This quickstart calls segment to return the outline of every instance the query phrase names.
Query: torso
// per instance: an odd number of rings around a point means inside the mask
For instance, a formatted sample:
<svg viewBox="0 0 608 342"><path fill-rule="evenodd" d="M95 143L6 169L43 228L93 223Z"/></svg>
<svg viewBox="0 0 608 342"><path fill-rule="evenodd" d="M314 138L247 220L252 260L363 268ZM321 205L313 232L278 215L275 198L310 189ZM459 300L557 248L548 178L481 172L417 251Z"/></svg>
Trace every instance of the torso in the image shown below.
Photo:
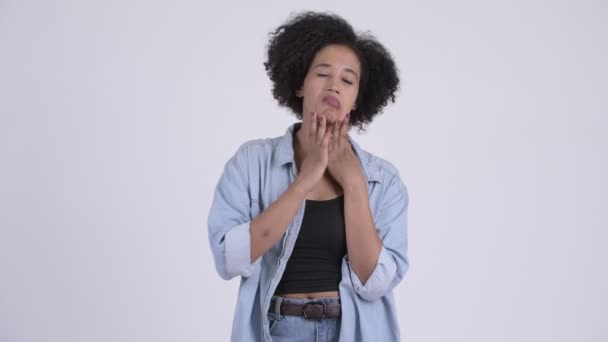
<svg viewBox="0 0 608 342"><path fill-rule="evenodd" d="M341 186L332 178L326 173L312 191L307 195L306 199L312 200L323 201L333 199L342 195L343 193ZM322 298L339 297L339 291L328 291L324 292L301 293L289 294L277 294L278 296L299 299L315 299Z"/></svg>
<svg viewBox="0 0 608 342"><path fill-rule="evenodd" d="M342 195L343 191L339 183L337 183L329 174L327 170L323 177L309 193L306 197L307 200L313 200L322 201L332 199ZM301 299L315 299L322 298L339 297L339 291L327 291L323 292L300 293L284 294L276 294L282 297ZM296 161L296 166L299 172L302 159L296 144L294 144L294 154ZM294 133L294 140L295 138L295 131Z"/></svg>

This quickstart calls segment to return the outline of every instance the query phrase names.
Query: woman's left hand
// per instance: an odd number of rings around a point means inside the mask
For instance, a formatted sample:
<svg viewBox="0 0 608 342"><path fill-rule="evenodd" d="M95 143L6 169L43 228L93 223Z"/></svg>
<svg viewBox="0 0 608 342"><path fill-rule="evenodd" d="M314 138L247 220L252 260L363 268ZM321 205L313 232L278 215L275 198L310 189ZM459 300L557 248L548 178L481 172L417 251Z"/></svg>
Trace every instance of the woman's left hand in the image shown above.
<svg viewBox="0 0 608 342"><path fill-rule="evenodd" d="M359 161L352 148L349 140L348 129L350 114L347 114L344 119L335 123L333 129L333 133L329 143L328 154L328 162L327 169L332 177L343 187L345 187L349 181L358 181L362 174L361 166Z"/></svg>

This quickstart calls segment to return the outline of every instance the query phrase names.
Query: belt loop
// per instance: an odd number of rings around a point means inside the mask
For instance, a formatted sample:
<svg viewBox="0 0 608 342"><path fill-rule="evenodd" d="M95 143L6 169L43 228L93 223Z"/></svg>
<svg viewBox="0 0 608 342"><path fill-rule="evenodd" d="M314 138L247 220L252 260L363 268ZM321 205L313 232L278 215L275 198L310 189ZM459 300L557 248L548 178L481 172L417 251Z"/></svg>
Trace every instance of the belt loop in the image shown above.
<svg viewBox="0 0 608 342"><path fill-rule="evenodd" d="M276 319L279 320L282 318L281 313L281 305L284 297L276 296L275 305L274 312L275 310Z"/></svg>

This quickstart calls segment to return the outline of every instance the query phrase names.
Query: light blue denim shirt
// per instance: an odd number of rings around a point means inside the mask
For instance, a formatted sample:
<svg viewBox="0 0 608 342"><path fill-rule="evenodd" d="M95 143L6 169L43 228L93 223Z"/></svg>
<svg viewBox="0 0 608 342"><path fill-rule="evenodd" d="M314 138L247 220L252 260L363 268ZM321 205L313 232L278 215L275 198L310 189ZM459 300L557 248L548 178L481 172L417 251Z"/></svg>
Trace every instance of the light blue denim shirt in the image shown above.
<svg viewBox="0 0 608 342"><path fill-rule="evenodd" d="M305 205L304 201L283 236L264 255L254 262L250 263L250 222L280 197L297 177L297 170L294 158L293 141L296 127L301 127L301 122L296 122L289 127L284 135L279 137L250 140L242 144L227 162L217 185L208 218L208 234L216 269L220 276L227 280L240 276L240 285L232 328L232 341L271 341L267 316L271 298L280 280L294 246L302 222ZM376 266L364 285L352 269L347 255L343 258L341 267L342 277L339 287L342 309L340 342L400 341L400 334L393 292L394 288L404 277L409 267L407 252L407 223L408 191L397 170L390 162L361 149L349 134L349 139L361 164L367 183L370 205L376 229L383 244Z"/></svg>

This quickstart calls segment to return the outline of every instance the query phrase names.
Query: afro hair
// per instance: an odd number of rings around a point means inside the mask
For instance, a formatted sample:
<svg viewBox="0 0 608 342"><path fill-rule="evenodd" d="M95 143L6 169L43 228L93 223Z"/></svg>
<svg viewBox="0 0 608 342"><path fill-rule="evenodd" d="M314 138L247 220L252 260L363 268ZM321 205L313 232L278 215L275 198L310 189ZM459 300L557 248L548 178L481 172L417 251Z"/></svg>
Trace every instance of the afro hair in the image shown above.
<svg viewBox="0 0 608 342"><path fill-rule="evenodd" d="M385 47L378 42L372 34L368 33L356 34L351 25L341 17L332 13L306 11L295 15L270 33L271 37L267 46L267 59L264 63L265 69L273 84L272 91L274 97L280 105L290 108L301 121L302 117L303 98L296 96L295 90L301 88L309 68L317 52L328 45L335 44L349 47L359 59L361 66L361 74L357 99L355 104L356 108L350 113L350 125L358 126L360 130L364 131L364 125L370 123L375 116L380 113L390 100L394 103L399 84L398 70L390 54Z"/></svg>

